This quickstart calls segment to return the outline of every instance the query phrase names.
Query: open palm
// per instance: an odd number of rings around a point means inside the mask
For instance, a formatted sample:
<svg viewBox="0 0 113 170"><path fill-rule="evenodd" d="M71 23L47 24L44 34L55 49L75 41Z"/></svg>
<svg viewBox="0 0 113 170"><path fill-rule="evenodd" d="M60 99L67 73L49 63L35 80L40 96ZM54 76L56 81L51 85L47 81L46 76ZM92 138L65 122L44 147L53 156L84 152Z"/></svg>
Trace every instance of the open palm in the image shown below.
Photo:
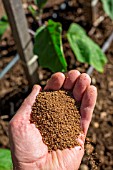
<svg viewBox="0 0 113 170"><path fill-rule="evenodd" d="M35 125L30 123L30 117L32 106L35 101L35 99L38 94L41 90L41 88L39 85L35 85L31 93L25 100L20 108L16 114L10 122L9 129L10 142L14 169L21 170L76 170L79 168L84 152L84 142L85 138L91 119L96 100L97 94L96 88L95 87L90 85L91 81L90 77L86 74L85 73L81 74L76 70L72 70L67 73L66 77L61 73L57 73L53 74L51 78L49 80L45 88L45 89L58 90L63 87L64 89L69 90L73 90L73 94L76 100L81 102L81 106L80 110L81 116L81 126L84 133L84 135L82 134L78 140L79 140L81 146L77 146L73 148L69 149L59 150L48 153L48 149L46 145L43 143L41 135L37 128L36 129Z"/></svg>

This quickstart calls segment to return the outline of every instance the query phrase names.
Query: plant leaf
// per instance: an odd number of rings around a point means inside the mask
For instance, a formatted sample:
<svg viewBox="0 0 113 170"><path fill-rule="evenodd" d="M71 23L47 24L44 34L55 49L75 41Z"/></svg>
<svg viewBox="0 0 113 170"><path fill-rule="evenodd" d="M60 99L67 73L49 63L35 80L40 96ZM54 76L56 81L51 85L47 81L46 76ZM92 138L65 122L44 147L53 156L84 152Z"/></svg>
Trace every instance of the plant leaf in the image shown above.
<svg viewBox="0 0 113 170"><path fill-rule="evenodd" d="M104 10L109 17L113 20L113 0L100 0L102 1Z"/></svg>
<svg viewBox="0 0 113 170"><path fill-rule="evenodd" d="M67 34L67 37L71 47L78 61L83 63L87 63L91 65L97 70L100 72L103 72L103 68L105 64L107 61L107 59L105 55L97 44L90 39L87 35L85 31L82 27L77 24L73 23L70 27Z"/></svg>
<svg viewBox="0 0 113 170"><path fill-rule="evenodd" d="M40 9L43 8L47 1L48 0L35 0L35 3Z"/></svg>
<svg viewBox="0 0 113 170"><path fill-rule="evenodd" d="M8 27L9 25L8 21L7 16L3 16L0 21L0 40L2 36Z"/></svg>
<svg viewBox="0 0 113 170"><path fill-rule="evenodd" d="M12 168L12 163L10 150L6 149L4 149L0 148L0 170L11 170Z"/></svg>
<svg viewBox="0 0 113 170"><path fill-rule="evenodd" d="M62 44L61 37L62 28L60 23L54 22L51 20L49 20L48 23L48 25L45 25L39 28L36 33L34 47L34 53L39 56L39 64L44 68L48 68L53 72L62 71L60 72L65 72L67 69L67 64L65 59L64 56Z"/></svg>

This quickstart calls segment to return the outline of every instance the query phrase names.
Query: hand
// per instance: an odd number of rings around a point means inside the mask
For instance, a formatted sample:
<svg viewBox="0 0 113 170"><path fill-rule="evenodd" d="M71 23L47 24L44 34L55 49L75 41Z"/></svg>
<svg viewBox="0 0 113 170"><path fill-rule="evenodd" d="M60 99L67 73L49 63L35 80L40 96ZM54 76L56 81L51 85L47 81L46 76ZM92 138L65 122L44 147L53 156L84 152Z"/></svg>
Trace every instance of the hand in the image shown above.
<svg viewBox="0 0 113 170"><path fill-rule="evenodd" d="M80 72L76 70L72 70L67 73L66 78L63 73L56 73L52 75L52 76L47 83L47 84L44 89L58 90L62 87L67 90L73 90L73 94L76 100L81 102L80 115L81 113L81 126L84 133L85 134L81 136L79 140L81 144L81 146L77 146L73 148L69 149L64 149L63 151L59 150L48 153L48 149L46 145L43 143L41 135L37 128L36 129L35 125L30 123L30 119L31 109L36 97L41 90L41 88L39 85L35 85L31 93L24 101L22 105L13 118L10 122L9 127L9 132L11 149L13 162L14 166L14 170L70 170L76 170L79 168L84 152L84 142L87 131L92 117L92 115L96 101L97 95L97 91L95 87L91 85L90 86L91 80L90 78L86 73L80 74Z"/></svg>

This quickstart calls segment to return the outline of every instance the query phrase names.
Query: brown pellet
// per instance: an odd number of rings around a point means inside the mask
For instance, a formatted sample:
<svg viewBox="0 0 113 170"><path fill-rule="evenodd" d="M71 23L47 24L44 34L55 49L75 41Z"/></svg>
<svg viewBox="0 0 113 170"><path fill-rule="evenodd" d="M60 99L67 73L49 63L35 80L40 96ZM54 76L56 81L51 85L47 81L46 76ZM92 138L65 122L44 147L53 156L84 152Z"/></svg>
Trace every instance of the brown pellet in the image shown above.
<svg viewBox="0 0 113 170"><path fill-rule="evenodd" d="M66 148L72 148L78 145L80 145L79 144L76 139L77 139L80 133L82 132L80 126L80 120L79 105L75 100L71 92L63 90L58 90L60 91L44 91L39 93L32 108L31 117L30 121L36 125L40 132L41 133L43 142L48 146L48 151L56 150L58 149L62 150Z"/></svg>

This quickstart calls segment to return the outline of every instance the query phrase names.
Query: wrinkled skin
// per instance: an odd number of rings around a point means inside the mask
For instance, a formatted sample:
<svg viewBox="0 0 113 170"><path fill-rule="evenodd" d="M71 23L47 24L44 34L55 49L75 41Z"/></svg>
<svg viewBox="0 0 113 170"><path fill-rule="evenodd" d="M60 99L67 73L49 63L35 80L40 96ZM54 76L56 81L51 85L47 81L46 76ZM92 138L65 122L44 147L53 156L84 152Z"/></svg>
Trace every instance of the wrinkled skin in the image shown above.
<svg viewBox="0 0 113 170"><path fill-rule="evenodd" d="M90 86L91 81L90 77L86 74L85 73L81 74L76 70L69 71L65 77L63 73L57 73L53 74L51 78L48 81L46 87L45 85L45 89L58 90L62 87L67 90L72 90L74 95L75 99L76 100L81 102L80 115L81 113L81 126L84 133L84 135L82 134L79 139L80 145L70 149L64 149L63 151L59 150L48 153L48 149L46 145L43 143L41 135L37 128L36 129L35 125L30 123L30 119L31 109L36 97L41 90L41 88L39 85L35 85L32 90L31 94L25 99L22 105L13 118L10 122L9 127L9 132L11 149L14 168L14 170L70 170L76 170L79 168L84 152L84 142L87 131L92 117L92 115L96 101L97 95L97 91L95 87L91 85Z"/></svg>

